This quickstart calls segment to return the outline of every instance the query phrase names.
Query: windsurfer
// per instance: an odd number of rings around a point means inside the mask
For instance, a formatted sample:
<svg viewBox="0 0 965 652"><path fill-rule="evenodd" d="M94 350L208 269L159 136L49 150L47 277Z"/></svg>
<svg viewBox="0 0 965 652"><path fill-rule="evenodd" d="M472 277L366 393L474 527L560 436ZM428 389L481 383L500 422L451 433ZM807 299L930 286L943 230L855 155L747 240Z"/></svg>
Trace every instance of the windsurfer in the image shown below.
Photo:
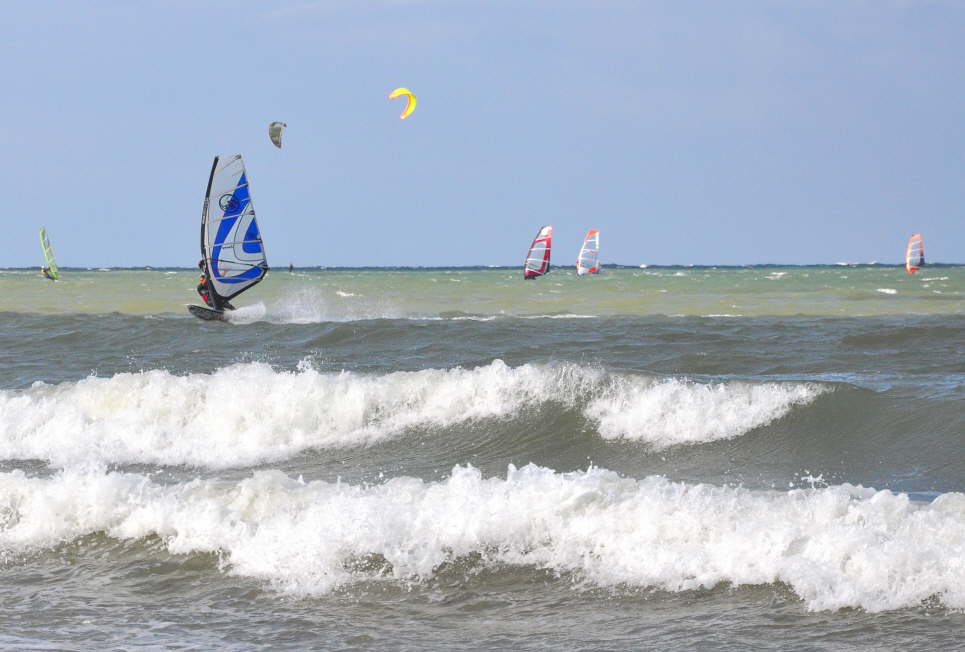
<svg viewBox="0 0 965 652"><path fill-rule="evenodd" d="M222 299L213 293L210 286L210 282L205 272L204 263L203 258L198 264L201 273L196 290L201 297L205 304L215 310L223 310L225 309L232 310L236 309L226 300Z"/></svg>
<svg viewBox="0 0 965 652"><path fill-rule="evenodd" d="M50 273L49 267L45 266L41 269L42 275L48 279L53 280L54 280Z"/></svg>
<svg viewBox="0 0 965 652"><path fill-rule="evenodd" d="M198 266L201 271L201 273L196 290L201 297L204 303L213 309L217 309L212 299L208 280L205 271L203 259L199 261Z"/></svg>
<svg viewBox="0 0 965 652"><path fill-rule="evenodd" d="M205 304L210 307L214 308L213 302L211 300L209 291L207 285L207 278L202 274L196 289Z"/></svg>

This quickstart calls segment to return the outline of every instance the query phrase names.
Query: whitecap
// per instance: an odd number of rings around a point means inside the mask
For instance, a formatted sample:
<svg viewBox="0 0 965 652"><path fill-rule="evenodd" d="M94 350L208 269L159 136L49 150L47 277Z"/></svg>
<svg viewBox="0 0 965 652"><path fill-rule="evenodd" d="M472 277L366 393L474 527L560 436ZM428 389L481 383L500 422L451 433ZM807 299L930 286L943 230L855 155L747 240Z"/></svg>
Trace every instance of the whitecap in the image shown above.
<svg viewBox="0 0 965 652"><path fill-rule="evenodd" d="M441 481L398 476L375 486L295 479L279 471L258 471L241 480L199 479L178 484L160 484L140 474L69 471L37 479L17 470L0 474L0 553L20 553L50 548L97 532L120 541L151 538L173 555L213 553L222 558L221 572L261 581L293 597L322 595L359 582L430 582L447 563L470 556L489 567L537 568L572 576L574 590L652 588L675 593L708 590L723 584L735 587L784 584L812 611L860 608L870 612L915 608L934 599L949 609L965 609L965 493L941 494L929 504L910 500L908 496L848 484L777 492L676 482L657 476L634 480L600 468L564 473L530 464L521 468L509 466L504 477L486 477L472 466L457 466Z"/></svg>

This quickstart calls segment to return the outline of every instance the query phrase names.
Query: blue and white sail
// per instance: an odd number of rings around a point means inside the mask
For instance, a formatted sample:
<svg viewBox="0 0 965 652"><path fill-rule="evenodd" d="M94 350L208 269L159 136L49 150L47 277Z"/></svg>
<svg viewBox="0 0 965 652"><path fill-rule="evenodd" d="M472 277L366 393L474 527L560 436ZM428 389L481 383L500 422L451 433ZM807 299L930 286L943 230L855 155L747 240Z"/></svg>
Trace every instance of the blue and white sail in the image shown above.
<svg viewBox="0 0 965 652"><path fill-rule="evenodd" d="M262 240L251 199L247 175L241 154L215 157L210 176L203 209L201 235L201 248L207 276L211 283L211 290L222 300L231 299L261 281L269 269Z"/></svg>

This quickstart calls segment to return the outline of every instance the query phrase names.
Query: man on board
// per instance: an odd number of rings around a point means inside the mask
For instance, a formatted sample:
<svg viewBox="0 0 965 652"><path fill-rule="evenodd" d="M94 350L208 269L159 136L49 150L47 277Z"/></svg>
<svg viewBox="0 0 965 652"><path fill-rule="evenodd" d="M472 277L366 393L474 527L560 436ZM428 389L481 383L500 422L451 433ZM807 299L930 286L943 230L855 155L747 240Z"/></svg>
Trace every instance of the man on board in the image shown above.
<svg viewBox="0 0 965 652"><path fill-rule="evenodd" d="M41 270L42 273L47 279L54 280L50 273L49 268L50 267L43 266Z"/></svg>
<svg viewBox="0 0 965 652"><path fill-rule="evenodd" d="M210 307L214 308L213 302L211 301L209 288L208 287L208 283L204 268L204 262L203 259L199 261L198 266L201 271L201 273L196 290L202 299L204 303Z"/></svg>
<svg viewBox="0 0 965 652"><path fill-rule="evenodd" d="M232 310L236 309L226 300L217 301L216 297L211 290L209 281L205 273L204 264L204 260L199 260L198 266L201 271L201 275L196 290L201 297L204 303L215 310L223 310L225 309Z"/></svg>

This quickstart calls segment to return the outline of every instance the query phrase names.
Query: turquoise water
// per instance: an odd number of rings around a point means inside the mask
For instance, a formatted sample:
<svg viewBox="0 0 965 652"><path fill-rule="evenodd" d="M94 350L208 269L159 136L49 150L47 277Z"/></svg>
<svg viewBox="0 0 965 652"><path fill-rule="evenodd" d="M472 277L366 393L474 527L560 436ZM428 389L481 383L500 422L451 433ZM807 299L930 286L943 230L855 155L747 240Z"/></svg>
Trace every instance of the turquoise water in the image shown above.
<svg viewBox="0 0 965 652"><path fill-rule="evenodd" d="M899 267L871 266L831 266L797 267L759 266L740 268L689 267L608 269L596 277L578 277L573 268L556 268L545 277L523 284L518 269L360 270L316 270L276 271L237 302L239 306L257 307L245 319L262 318L269 321L308 321L374 318L534 315L723 315L746 316L785 315L858 316L917 314L962 314L965 310L965 266L929 267L912 276ZM197 303L195 270L66 270L62 282L38 284L35 270L0 272L0 310L51 313L109 313L156 314L179 313L185 303Z"/></svg>

